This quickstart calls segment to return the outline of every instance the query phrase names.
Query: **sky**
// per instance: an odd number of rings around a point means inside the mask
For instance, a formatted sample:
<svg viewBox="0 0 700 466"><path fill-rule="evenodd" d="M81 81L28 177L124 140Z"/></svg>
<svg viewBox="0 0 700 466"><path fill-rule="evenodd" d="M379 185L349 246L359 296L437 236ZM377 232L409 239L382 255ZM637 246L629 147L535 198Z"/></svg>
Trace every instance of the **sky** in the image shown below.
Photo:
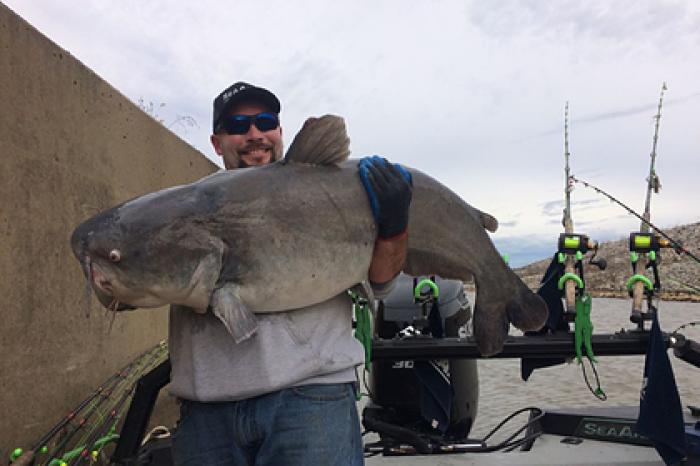
<svg viewBox="0 0 700 466"><path fill-rule="evenodd" d="M639 213L643 212L658 102L663 82L667 83L657 145L656 169L663 188L651 201L651 220L661 228L700 221L700 17L700 2L657 0L612 1L477 0L291 1L240 2L120 1L3 0L6 5L133 101L145 107L168 128L217 164L223 164L210 145L212 98L235 81L249 82L272 90L282 101L281 121L288 144L307 117L331 113L345 117L354 157L377 154L423 171L449 187L470 204L497 217L501 227L491 238L516 267L552 255L560 232L564 197L564 108L569 103L570 173L607 191ZM640 226L637 219L592 190L577 184L571 194L574 230L601 241L623 238Z"/></svg>

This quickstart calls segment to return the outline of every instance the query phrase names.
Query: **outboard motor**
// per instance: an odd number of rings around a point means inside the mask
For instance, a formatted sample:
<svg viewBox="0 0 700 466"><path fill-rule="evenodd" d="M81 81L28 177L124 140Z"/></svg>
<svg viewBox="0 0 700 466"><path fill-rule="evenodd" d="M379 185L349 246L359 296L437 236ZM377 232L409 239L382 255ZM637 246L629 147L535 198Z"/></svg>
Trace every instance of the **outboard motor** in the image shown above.
<svg viewBox="0 0 700 466"><path fill-rule="evenodd" d="M371 401L363 411L363 423L366 429L378 432L383 440L413 444L419 453L430 453L429 441L422 444L421 435L433 440L458 441L467 438L476 417L478 404L478 381L477 362L473 359L454 359L450 360L415 361L373 361L368 386ZM417 277L401 274L397 279L394 290L387 298L378 303L374 332L375 337L383 339L465 337L471 334L471 309L462 282L434 277Z"/></svg>

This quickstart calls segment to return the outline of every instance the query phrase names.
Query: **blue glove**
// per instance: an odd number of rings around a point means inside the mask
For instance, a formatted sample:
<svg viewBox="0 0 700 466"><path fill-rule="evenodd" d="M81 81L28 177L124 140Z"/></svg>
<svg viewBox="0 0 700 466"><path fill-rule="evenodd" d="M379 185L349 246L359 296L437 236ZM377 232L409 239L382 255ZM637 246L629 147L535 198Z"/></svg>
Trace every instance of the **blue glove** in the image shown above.
<svg viewBox="0 0 700 466"><path fill-rule="evenodd" d="M391 238L404 232L408 225L408 216L412 193L412 176L405 168L398 164L392 164L384 158L377 156L361 158L359 165L359 174L363 185L367 192L373 215L378 227L378 237L385 239Z"/></svg>

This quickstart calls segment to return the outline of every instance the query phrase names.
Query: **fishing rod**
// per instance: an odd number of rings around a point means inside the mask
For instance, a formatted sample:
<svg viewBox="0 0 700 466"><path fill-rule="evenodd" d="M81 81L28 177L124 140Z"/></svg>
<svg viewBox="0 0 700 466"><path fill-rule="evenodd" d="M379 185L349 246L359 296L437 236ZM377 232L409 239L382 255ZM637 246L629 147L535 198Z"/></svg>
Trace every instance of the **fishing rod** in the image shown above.
<svg viewBox="0 0 700 466"><path fill-rule="evenodd" d="M576 296L582 296L585 290L583 263L583 257L589 250L594 252L588 263L598 266L602 271L607 267L604 258L596 261L594 259L598 249L598 243L590 239L587 235L575 233L571 208L571 194L574 184L569 165L570 154L569 149L569 104L567 100L565 107L564 139L565 174L564 199L565 204L563 214L562 223L565 232L559 236L558 247L558 262L564 266L564 273L559 282L559 289L563 291L566 307L566 313L570 316L576 315Z"/></svg>
<svg viewBox="0 0 700 466"><path fill-rule="evenodd" d="M119 437L116 433L116 428L120 418L123 413L126 400L133 394L134 388L133 383L122 395L110 409L104 421L99 427L95 428L92 434L79 449L76 465L81 465L87 460L95 460L104 446L110 441Z"/></svg>
<svg viewBox="0 0 700 466"><path fill-rule="evenodd" d="M117 384L120 376L131 368L136 362L137 358L126 366L115 373L111 376L90 395L82 401L65 416L43 436L34 445L30 450L24 451L20 448L16 448L13 452L10 458L11 463L20 463L20 459L27 464L32 461L36 453L48 453L48 442L55 436L87 407L94 400ZM144 352L139 358L145 356L148 352Z"/></svg>
<svg viewBox="0 0 700 466"><path fill-rule="evenodd" d="M107 403L106 409L102 411L96 410L97 406L85 418L90 418L95 411L99 419L92 425L90 430L85 432L83 436L73 445L77 446L68 452L64 452L69 441L84 424L80 425L69 434L54 451L48 466L56 466L68 463L79 456L86 449L101 448L106 444L119 438L119 434L115 434L116 426L107 434L103 426L109 423L118 401L111 404ZM160 344L149 352L151 359L141 358L138 362L138 367L129 372L115 389L100 401L118 400L129 395L133 389L136 382L146 370L152 366L153 361L163 357L164 352ZM95 435L96 431L100 435Z"/></svg>
<svg viewBox="0 0 700 466"><path fill-rule="evenodd" d="M127 379L131 373L137 371L139 367L134 367L128 371L123 371L119 374L120 378L116 384L108 390L103 392L101 398L94 403L82 417L78 423L70 432L66 432L64 436L61 440L54 448L49 457L53 459L49 464L57 458L62 458L63 462L71 457L64 452L67 446L76 434L86 426L94 414L99 414L99 408L111 398L123 392ZM142 365L144 358L138 358L133 362L138 366ZM80 439L77 444L82 444L84 439Z"/></svg>
<svg viewBox="0 0 700 466"><path fill-rule="evenodd" d="M631 290L632 302L631 321L640 324L644 318L642 314L642 302L647 298L647 311L652 312L652 300L655 292L659 290L661 286L658 275L658 262L660 249L658 241L654 241L655 236L650 233L649 224L651 218L650 209L652 192L658 193L660 189L660 183L655 169L655 165L658 136L664 93L667 89L665 81L661 89L657 112L655 116L655 127L652 146L652 150L650 154L650 165L646 191L645 208L639 232L634 232L630 234L629 248L633 274L628 282L628 286ZM643 272L646 268L651 268L654 276L653 285ZM645 257L649 260L644 268L640 267L640 256Z"/></svg>
<svg viewBox="0 0 700 466"><path fill-rule="evenodd" d="M48 455L50 465L58 462L59 464L63 463L70 458L70 455L65 453L66 448L75 435L87 425L89 420L102 404L114 394L114 388L104 392L99 400L97 400L71 431L66 433L60 441ZM121 381L116 384L118 386L123 383ZM56 458L61 458L61 460L57 460Z"/></svg>
<svg viewBox="0 0 700 466"><path fill-rule="evenodd" d="M564 148L565 166L565 184L564 188L565 198L565 205L562 222L565 231L565 235L573 239L573 221L571 213L570 198L572 187L570 183L570 171L569 162L570 154L569 150L568 131L569 102L567 101L565 107L565 121L564 125L565 131L565 144ZM575 312L575 306L576 280L570 279L565 281L564 293L567 312ZM574 260L572 254L566 254L565 265L565 275L574 275ZM560 238L559 255L565 253L562 247Z"/></svg>
<svg viewBox="0 0 700 466"><path fill-rule="evenodd" d="M558 281L558 288L563 291L565 306L564 317L567 322L574 322L574 340L576 359L581 365L583 377L589 390L599 399L605 400L606 396L600 385L600 381L595 365L597 361L593 352L591 340L593 333L593 325L590 318L592 306L592 300L590 295L585 289L583 258L588 251L594 251L588 263L596 266L603 271L608 266L604 259L594 260L598 250L598 243L592 240L585 234L574 233L573 219L571 209L571 192L574 186L569 164L570 155L569 148L569 104L567 100L565 107L564 140L565 174L565 196L562 222L565 232L559 235L557 260L564 271ZM584 359L588 360L595 378L596 388L591 387L585 367Z"/></svg>
<svg viewBox="0 0 700 466"><path fill-rule="evenodd" d="M649 227L661 237L657 239L659 241L660 247L667 248L672 248L678 255L686 255L700 264L700 258L695 255L678 240L676 240L671 237L660 228L651 222L647 222ZM572 180L576 183L580 183L586 187L594 190L598 193L604 196L624 209L629 213L644 222L646 222L643 217L628 206L613 196L602 189L591 183L576 177L572 176Z"/></svg>
<svg viewBox="0 0 700 466"><path fill-rule="evenodd" d="M66 427L79 416L84 410L94 411L115 389L125 378L129 373L134 372L134 368L145 360L148 355L153 353L157 349L163 346L163 342L158 345L144 352L131 361L121 369L113 374L106 380L91 394L79 403L66 415L33 445L31 449L25 451L21 448L15 448L10 457L10 463L16 465L26 465L33 464L36 459L36 454L49 454L49 442L60 433L66 433ZM84 415L75 430L79 429L86 425L88 416ZM55 448L49 458L59 450Z"/></svg>
<svg viewBox="0 0 700 466"><path fill-rule="evenodd" d="M78 465L89 459L95 459L108 442L107 440L113 440L120 437L116 434L117 425L122 415L126 409L126 401L133 395L138 381L141 377L142 373L151 369L156 365L162 362L163 358L167 353L163 351L154 353L151 360L144 364L144 370L139 372L138 376L134 376L121 395L110 408L102 423L94 428L92 433L85 441L81 443L83 446L78 455L76 464Z"/></svg>
<svg viewBox="0 0 700 466"><path fill-rule="evenodd" d="M104 446L110 442L118 440L119 436L116 432L117 424L125 409L125 402L133 393L136 384L143 374L152 368L154 364L160 362L167 354L164 342L160 342L150 353L150 357L141 359L139 371L134 371L126 378L112 398L114 400L100 416L97 422L76 444L76 448L69 452L64 454L60 460L69 464L73 460L80 464L87 459L95 460Z"/></svg>
<svg viewBox="0 0 700 466"><path fill-rule="evenodd" d="M137 361L137 367L133 368L123 379L119 386L114 388L110 394L101 401L107 401L105 410L97 410L97 419L75 444L73 449L58 456L65 448L69 439L64 439L56 450L48 466L65 466L69 464L81 454L86 447L95 448L101 448L109 442L116 441L120 436L113 430L107 435L95 435L95 432L103 432L102 426L109 422L110 413L113 412L116 402L109 405L109 401L122 398L132 390L136 382L147 369L152 365L152 361L166 353L162 342ZM71 437L80 429L74 429L70 436Z"/></svg>

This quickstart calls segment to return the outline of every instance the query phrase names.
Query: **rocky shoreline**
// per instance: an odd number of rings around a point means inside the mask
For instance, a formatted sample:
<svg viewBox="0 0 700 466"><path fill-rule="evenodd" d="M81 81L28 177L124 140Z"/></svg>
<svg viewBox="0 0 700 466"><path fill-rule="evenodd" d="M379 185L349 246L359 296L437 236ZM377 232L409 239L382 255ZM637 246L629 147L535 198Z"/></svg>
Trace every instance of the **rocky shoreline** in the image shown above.
<svg viewBox="0 0 700 466"><path fill-rule="evenodd" d="M593 297L629 298L626 283L632 273L628 247L628 237L619 240L601 243L596 259L605 258L608 265L604 271L587 264L590 252L584 260L585 280L587 288ZM661 290L658 295L661 299L671 301L700 302L700 265L687 255L680 255L669 249L661 250L658 268L661 285ZM676 240L680 240L684 246L696 256L700 255L700 222L679 226L665 230L668 235ZM545 259L514 270L529 287L535 290L539 287L540 281L551 260ZM653 281L651 271L647 269L647 276Z"/></svg>

